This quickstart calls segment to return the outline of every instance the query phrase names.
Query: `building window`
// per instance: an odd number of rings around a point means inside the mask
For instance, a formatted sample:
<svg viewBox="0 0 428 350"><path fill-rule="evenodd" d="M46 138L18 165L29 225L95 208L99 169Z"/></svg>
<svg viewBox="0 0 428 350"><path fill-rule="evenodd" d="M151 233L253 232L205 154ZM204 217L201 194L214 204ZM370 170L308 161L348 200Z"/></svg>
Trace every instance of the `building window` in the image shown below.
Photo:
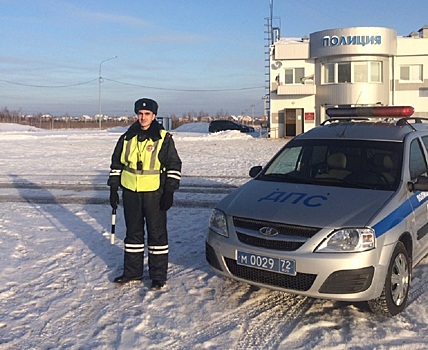
<svg viewBox="0 0 428 350"><path fill-rule="evenodd" d="M378 61L359 61L357 62L349 62L327 63L323 65L323 74L324 84L341 83L378 83L382 82L382 62Z"/></svg>
<svg viewBox="0 0 428 350"><path fill-rule="evenodd" d="M293 84L293 69L285 69L285 78L284 83L287 84Z"/></svg>
<svg viewBox="0 0 428 350"><path fill-rule="evenodd" d="M304 76L304 68L289 68L285 69L285 78L284 83L287 84L300 84L302 83L302 79Z"/></svg>
<svg viewBox="0 0 428 350"><path fill-rule="evenodd" d="M369 66L370 68L370 82L375 83L381 83L382 81L382 66L381 62L371 61Z"/></svg>
<svg viewBox="0 0 428 350"><path fill-rule="evenodd" d="M295 82L296 84L300 84L304 81L302 80L304 77L304 68L295 68Z"/></svg>
<svg viewBox="0 0 428 350"><path fill-rule="evenodd" d="M353 70L354 80L352 81L357 82L368 82L368 66L367 62L355 62L353 66L354 68Z"/></svg>
<svg viewBox="0 0 428 350"><path fill-rule="evenodd" d="M423 73L422 69L422 65L402 65L404 66L400 66L400 79L401 81L410 82L422 82Z"/></svg>
<svg viewBox="0 0 428 350"><path fill-rule="evenodd" d="M327 63L329 64L324 64L324 83L334 83L335 81L335 64L333 63Z"/></svg>
<svg viewBox="0 0 428 350"><path fill-rule="evenodd" d="M351 63L349 62L344 62L342 63L338 63L338 83L346 83L351 82Z"/></svg>

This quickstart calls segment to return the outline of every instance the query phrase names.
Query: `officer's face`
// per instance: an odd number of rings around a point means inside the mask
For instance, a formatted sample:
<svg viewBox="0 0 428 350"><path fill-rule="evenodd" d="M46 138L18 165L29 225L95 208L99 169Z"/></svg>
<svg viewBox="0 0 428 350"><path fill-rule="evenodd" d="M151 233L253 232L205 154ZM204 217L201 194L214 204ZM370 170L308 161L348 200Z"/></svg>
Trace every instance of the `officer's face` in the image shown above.
<svg viewBox="0 0 428 350"><path fill-rule="evenodd" d="M148 110L139 110L138 113L138 119L141 126L143 130L147 130L150 126L152 122L155 118L155 114L152 112Z"/></svg>

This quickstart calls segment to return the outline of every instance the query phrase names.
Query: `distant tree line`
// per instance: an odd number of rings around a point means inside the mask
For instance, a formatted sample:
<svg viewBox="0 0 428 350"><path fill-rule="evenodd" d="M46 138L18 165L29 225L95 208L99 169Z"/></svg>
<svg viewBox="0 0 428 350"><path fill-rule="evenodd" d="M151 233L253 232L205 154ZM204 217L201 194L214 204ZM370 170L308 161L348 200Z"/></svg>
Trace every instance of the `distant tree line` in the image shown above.
<svg viewBox="0 0 428 350"><path fill-rule="evenodd" d="M92 118L86 115L75 117L66 114L62 116L55 116L48 114L39 113L34 115L26 115L20 111L10 111L6 106L0 110L0 123L13 123L33 126L44 129L57 129L80 128L99 128L100 125L102 129L110 128L116 126L124 126L132 124L136 120L136 116L128 117L119 116L111 117L103 116L100 124L98 116ZM178 117L175 113L166 117L171 118L171 129L175 129L181 125L194 122L209 122L215 119L236 119L236 118L221 110L213 116L203 111L196 112L192 111L185 113ZM246 120L238 120L244 124L257 125L263 123L259 120Z"/></svg>
<svg viewBox="0 0 428 350"><path fill-rule="evenodd" d="M55 116L48 114L39 113L34 115L28 115L24 114L20 111L10 111L6 106L0 110L0 123L13 123L32 126L44 129L57 129L80 128L99 128L100 126L104 129L116 126L121 126L131 124L137 119L133 117L127 118L119 117L121 118L102 118L101 125L98 117L91 118L87 116L73 117L67 114L60 116Z"/></svg>

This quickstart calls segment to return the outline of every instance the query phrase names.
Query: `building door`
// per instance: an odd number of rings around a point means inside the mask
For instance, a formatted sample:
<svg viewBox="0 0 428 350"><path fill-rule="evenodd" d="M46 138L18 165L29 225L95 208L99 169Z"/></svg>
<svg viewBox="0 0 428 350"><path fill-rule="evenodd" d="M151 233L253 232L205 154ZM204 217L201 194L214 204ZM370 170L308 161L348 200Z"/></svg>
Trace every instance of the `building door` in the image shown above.
<svg viewBox="0 0 428 350"><path fill-rule="evenodd" d="M288 136L296 136L296 109L286 109L285 112L285 135Z"/></svg>

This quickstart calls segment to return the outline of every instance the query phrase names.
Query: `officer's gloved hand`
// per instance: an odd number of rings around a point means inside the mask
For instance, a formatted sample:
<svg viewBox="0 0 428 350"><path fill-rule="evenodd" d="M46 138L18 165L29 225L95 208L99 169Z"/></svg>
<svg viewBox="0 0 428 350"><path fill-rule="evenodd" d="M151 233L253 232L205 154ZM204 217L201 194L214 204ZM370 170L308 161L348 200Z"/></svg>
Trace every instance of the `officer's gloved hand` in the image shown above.
<svg viewBox="0 0 428 350"><path fill-rule="evenodd" d="M110 196L109 198L112 209L117 209L118 206L120 201L119 199L118 188L112 186L111 188L110 186Z"/></svg>
<svg viewBox="0 0 428 350"><path fill-rule="evenodd" d="M162 211L166 211L171 208L171 207L173 204L173 192L167 191L165 191L162 196L161 199L160 204L160 208Z"/></svg>
<svg viewBox="0 0 428 350"><path fill-rule="evenodd" d="M120 202L119 197L118 190L120 182L120 177L118 176L110 176L107 183L110 187L110 196L109 198L112 209L117 209L119 202Z"/></svg>

